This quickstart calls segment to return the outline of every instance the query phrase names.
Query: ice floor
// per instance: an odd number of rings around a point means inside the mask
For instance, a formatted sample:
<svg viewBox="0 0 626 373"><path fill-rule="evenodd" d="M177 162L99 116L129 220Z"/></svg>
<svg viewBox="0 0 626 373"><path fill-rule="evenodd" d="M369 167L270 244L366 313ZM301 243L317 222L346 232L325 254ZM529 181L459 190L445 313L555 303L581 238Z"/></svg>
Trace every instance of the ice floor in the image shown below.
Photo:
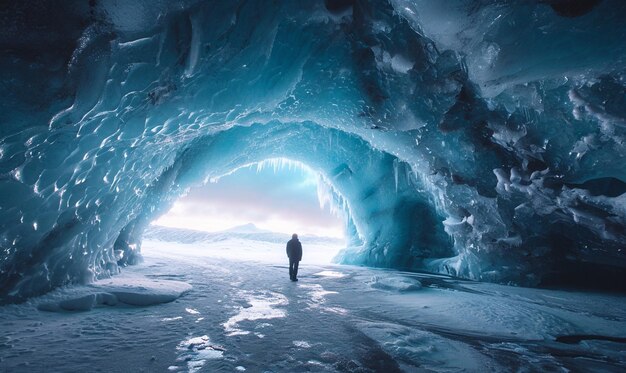
<svg viewBox="0 0 626 373"><path fill-rule="evenodd" d="M298 283L289 282L286 265L263 261L236 261L205 256L198 250L184 254L163 245L144 247L146 263L125 269L120 276L88 286L76 286L58 290L20 305L0 307L0 372L377 372L596 371L625 371L626 365L626 296L604 294L528 289L462 281L440 276L342 266L302 264Z"/></svg>

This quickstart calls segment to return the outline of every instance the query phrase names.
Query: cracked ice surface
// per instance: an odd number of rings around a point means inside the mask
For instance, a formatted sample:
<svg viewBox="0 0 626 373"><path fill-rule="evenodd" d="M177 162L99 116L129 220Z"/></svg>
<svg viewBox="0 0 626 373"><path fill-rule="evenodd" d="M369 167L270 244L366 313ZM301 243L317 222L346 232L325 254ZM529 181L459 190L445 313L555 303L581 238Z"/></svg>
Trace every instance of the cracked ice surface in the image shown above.
<svg viewBox="0 0 626 373"><path fill-rule="evenodd" d="M626 266L626 146L624 141L626 113L626 36L626 3L620 0L561 2L431 1L427 0L283 2L270 6L264 1L85 2L73 7L39 0L13 3L2 10L0 74L3 89L0 106L0 293L3 302L17 301L70 282L86 282L118 272L117 266L140 262L141 237L146 225L168 209L189 187L226 174L239 167L280 157L301 163L318 172L327 183L326 195L345 216L350 245L338 258L342 263L436 271L474 279L529 285L590 282L622 283ZM578 272L594 274L581 281Z"/></svg>

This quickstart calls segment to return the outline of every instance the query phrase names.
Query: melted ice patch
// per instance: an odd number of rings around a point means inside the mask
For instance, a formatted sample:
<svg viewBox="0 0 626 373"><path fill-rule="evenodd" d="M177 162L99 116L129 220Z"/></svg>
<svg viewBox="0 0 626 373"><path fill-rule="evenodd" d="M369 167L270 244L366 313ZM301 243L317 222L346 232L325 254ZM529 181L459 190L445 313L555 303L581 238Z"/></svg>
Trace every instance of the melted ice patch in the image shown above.
<svg viewBox="0 0 626 373"><path fill-rule="evenodd" d="M307 290L307 295L310 300L307 303L309 304L309 308L319 308L325 311L345 315L348 311L340 307L332 307L325 304L327 300L325 296L332 294L338 294L338 292L325 290L321 285L317 284L308 284L306 285L302 285L299 287Z"/></svg>
<svg viewBox="0 0 626 373"><path fill-rule="evenodd" d="M346 274L341 272L336 271L324 270L325 271L318 272L313 275L315 276L326 277L335 278L339 278L346 277Z"/></svg>
<svg viewBox="0 0 626 373"><path fill-rule="evenodd" d="M306 285L301 285L300 287L308 291L308 295L312 301L312 305L319 305L325 303L327 295L332 294L339 294L334 291L328 291L324 289L321 285L317 284L308 284Z"/></svg>

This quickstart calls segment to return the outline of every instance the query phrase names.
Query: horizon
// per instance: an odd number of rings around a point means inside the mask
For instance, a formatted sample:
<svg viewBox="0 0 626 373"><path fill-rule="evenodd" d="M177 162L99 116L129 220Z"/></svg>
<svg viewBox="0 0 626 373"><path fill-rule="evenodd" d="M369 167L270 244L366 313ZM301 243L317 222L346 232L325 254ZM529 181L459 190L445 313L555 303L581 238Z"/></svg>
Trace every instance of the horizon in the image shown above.
<svg viewBox="0 0 626 373"><path fill-rule="evenodd" d="M304 233L294 232L288 233L280 231L274 231L262 228L251 222L231 227L224 229L211 231L202 229L195 229L187 227L181 227L171 226L159 224L155 221L149 225L155 227L166 228L184 230L188 230L206 233L222 233L232 231L236 233L236 229L239 228L247 227L251 225L260 231L257 233L275 233L280 234L291 235L294 233L298 234L298 237L313 237L322 238L343 239L346 237L344 236L339 237L335 236L322 235L309 233Z"/></svg>
<svg viewBox="0 0 626 373"><path fill-rule="evenodd" d="M318 195L318 173L294 161L279 159L277 161L250 165L241 168L216 180L194 188L174 203L168 212L151 223L154 225L175 228L189 229L211 233L220 232L253 223L257 228L277 233L304 235L345 239L344 224L343 218L333 214L329 206L321 206Z"/></svg>

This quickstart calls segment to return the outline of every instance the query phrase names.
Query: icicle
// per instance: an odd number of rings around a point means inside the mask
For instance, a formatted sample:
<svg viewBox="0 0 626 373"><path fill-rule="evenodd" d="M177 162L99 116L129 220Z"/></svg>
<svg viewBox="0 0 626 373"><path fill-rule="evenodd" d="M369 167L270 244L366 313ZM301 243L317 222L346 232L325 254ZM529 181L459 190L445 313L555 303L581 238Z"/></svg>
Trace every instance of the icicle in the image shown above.
<svg viewBox="0 0 626 373"><path fill-rule="evenodd" d="M285 158L270 158L256 163L257 172L260 172L269 167L273 170L274 173L278 173L279 171L286 170L292 171L297 170L303 170L309 172L314 172L307 166L303 163L289 159Z"/></svg>
<svg viewBox="0 0 626 373"><path fill-rule="evenodd" d="M398 171L399 163L398 159L396 157L393 162L394 177L395 183L395 188L396 194L398 191L399 173Z"/></svg>
<svg viewBox="0 0 626 373"><path fill-rule="evenodd" d="M317 191L318 199L321 210L328 206L330 213L339 217L345 217L349 215L349 207L346 200L338 193L330 183L322 174L318 174Z"/></svg>

